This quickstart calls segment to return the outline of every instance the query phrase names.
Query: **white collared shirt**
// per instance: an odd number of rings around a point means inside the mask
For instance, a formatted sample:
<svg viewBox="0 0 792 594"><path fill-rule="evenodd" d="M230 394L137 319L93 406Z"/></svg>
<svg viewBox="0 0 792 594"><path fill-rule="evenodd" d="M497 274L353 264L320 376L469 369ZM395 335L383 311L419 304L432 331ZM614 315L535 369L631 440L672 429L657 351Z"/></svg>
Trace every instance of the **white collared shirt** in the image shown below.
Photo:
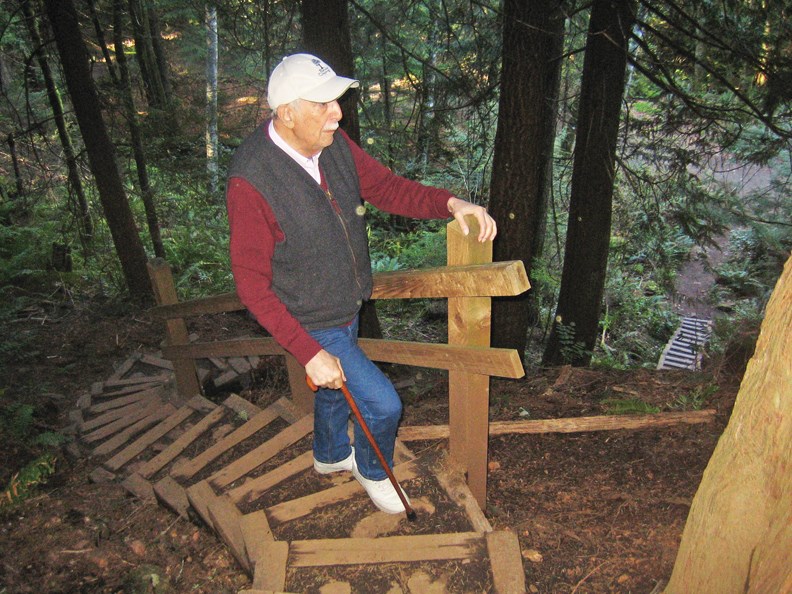
<svg viewBox="0 0 792 594"><path fill-rule="evenodd" d="M318 184L321 184L321 176L319 166L319 157L322 151L311 157L306 157L298 152L289 145L277 132L274 125L274 121L270 121L269 126L269 135L274 144L282 150L304 169Z"/></svg>

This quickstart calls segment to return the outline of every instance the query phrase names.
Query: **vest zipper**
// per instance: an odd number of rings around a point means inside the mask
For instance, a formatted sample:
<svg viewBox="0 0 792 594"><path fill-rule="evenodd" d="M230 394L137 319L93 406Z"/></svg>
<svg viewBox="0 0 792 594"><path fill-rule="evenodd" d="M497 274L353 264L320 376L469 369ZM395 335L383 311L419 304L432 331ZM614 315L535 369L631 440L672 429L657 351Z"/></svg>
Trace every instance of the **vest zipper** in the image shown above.
<svg viewBox="0 0 792 594"><path fill-rule="evenodd" d="M342 215L341 208L333 196L331 190L328 189L324 190L325 194L341 224L352 259L355 278L359 290L358 295L362 294L362 285L358 273L357 264L357 260L351 240L347 225Z"/></svg>

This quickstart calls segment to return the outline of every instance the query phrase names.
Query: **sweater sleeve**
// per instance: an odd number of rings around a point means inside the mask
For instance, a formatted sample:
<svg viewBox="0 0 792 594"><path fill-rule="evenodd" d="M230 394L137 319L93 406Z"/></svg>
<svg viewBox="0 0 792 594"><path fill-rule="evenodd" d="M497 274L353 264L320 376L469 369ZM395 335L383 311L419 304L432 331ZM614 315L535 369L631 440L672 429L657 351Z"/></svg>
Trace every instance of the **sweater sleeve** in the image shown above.
<svg viewBox="0 0 792 594"><path fill-rule="evenodd" d="M303 367L320 350L320 346L291 314L272 289L272 259L276 243L283 240L283 234L269 205L255 188L244 179L232 177L229 181L226 195L230 232L230 250L231 266L239 298L263 328L267 330L281 346L293 355Z"/></svg>
<svg viewBox="0 0 792 594"><path fill-rule="evenodd" d="M397 175L365 152L340 129L351 150L360 181L360 188L363 199L379 209L390 213L414 218L435 219L445 219L451 216L446 205L453 194L446 190L424 185Z"/></svg>

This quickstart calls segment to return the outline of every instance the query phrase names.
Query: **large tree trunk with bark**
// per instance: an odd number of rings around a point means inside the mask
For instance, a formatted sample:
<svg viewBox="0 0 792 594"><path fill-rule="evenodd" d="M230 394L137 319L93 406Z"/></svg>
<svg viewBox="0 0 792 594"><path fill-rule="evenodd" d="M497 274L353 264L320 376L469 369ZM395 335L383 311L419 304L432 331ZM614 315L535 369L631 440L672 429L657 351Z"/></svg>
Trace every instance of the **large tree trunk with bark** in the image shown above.
<svg viewBox="0 0 792 594"><path fill-rule="evenodd" d="M316 55L332 67L339 75L354 78L354 57L352 56L348 6L348 0L303 0L301 4L301 18L303 29L303 44L306 52ZM356 143L360 144L359 120L357 110L359 89L350 89L342 98L340 103L344 116L340 124L343 129Z"/></svg>
<svg viewBox="0 0 792 594"><path fill-rule="evenodd" d="M45 5L61 59L67 86L86 149L91 169L95 177L100 199L131 296L136 299L150 301L153 296L148 276L146 257L115 160L115 150L103 121L98 94L90 74L88 56L81 34L76 11L72 0L45 0Z"/></svg>
<svg viewBox="0 0 792 594"><path fill-rule="evenodd" d="M610 239L615 156L622 101L626 77L627 43L635 17L636 0L593 0L583 70L572 174L569 219L559 300L554 324L544 355L545 364L555 365L567 362L580 366L588 364L595 344L605 280Z"/></svg>
<svg viewBox="0 0 792 594"><path fill-rule="evenodd" d="M792 593L792 397L792 258L789 258L768 304L754 355L748 365L729 422L708 464L690 510L672 575L665 594L715 591L726 593Z"/></svg>
<svg viewBox="0 0 792 594"><path fill-rule="evenodd" d="M303 29L303 44L306 52L314 54L332 67L339 75L354 78L354 59L352 55L349 23L348 0L303 0L301 4L301 18ZM341 98L340 103L344 117L340 124L354 142L360 144L360 133L357 106L359 94L359 89L351 89ZM382 338L382 331L376 311L375 302L369 301L363 304L360 315L360 334L365 337L374 338Z"/></svg>
<svg viewBox="0 0 792 594"><path fill-rule="evenodd" d="M530 276L532 260L542 253L551 175L565 15L560 0L540 0L533 2L506 0L504 4L503 56L498 124L495 140L489 210L498 223L499 234L494 246L495 261L522 260ZM493 299L492 346L517 349L522 354L526 347L528 328L531 322L531 292L516 297ZM536 281L532 279L532 285L536 291Z"/></svg>
<svg viewBox="0 0 792 594"><path fill-rule="evenodd" d="M60 93L55 83L47 57L44 51L38 25L32 9L29 0L22 0L21 5L36 57L43 77L47 95L64 155L64 160L67 168L69 184L74 194L81 238L84 243L90 240L93 234L93 228L87 199L85 194L73 145L67 127Z"/></svg>

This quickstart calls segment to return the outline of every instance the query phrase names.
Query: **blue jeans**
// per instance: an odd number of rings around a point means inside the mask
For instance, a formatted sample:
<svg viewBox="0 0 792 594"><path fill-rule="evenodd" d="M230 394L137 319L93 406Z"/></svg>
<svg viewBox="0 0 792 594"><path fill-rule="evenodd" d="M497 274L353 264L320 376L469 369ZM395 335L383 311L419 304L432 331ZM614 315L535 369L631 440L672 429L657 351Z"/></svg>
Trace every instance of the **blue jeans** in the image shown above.
<svg viewBox="0 0 792 594"><path fill-rule="evenodd" d="M357 344L358 322L357 317L350 325L310 331L311 336L329 353L339 358L347 380L346 384L386 461L392 467L396 433L402 410L402 403L390 381L368 358ZM319 388L315 396L313 453L316 460L325 463L335 463L348 457L351 449L347 426L351 411L341 390ZM368 440L356 421L354 425L355 456L358 469L363 476L371 480L380 480L388 478Z"/></svg>

